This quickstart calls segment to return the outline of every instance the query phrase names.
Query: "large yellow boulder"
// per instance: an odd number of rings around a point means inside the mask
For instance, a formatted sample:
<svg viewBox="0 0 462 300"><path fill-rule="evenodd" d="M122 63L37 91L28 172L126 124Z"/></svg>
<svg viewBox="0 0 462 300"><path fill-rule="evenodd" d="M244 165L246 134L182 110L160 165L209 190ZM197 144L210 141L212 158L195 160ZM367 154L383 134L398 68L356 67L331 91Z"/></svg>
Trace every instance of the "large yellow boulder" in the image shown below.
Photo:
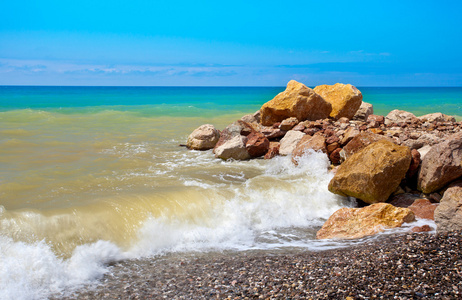
<svg viewBox="0 0 462 300"><path fill-rule="evenodd" d="M328 189L333 193L345 196L351 196L362 200L367 203L371 204L379 202L385 202L388 198L398 187L401 181L405 176L411 161L411 152L409 148L405 146L399 146L387 140L381 140L371 144L353 155L340 165L335 175L329 183Z"/></svg>
<svg viewBox="0 0 462 300"><path fill-rule="evenodd" d="M390 228L401 227L404 222L411 222L415 220L415 216L411 209L395 207L387 203L377 203L375 204L361 208L343 208L337 211L332 215L329 218L317 233L317 239L355 239L376 234Z"/></svg>
<svg viewBox="0 0 462 300"><path fill-rule="evenodd" d="M320 95L327 101L332 104L332 110L330 116L336 119L343 117L350 119L354 117L357 111L360 107L362 102L362 93L354 86L350 84L345 84L337 83L334 85L321 85L314 88L315 92Z"/></svg>
<svg viewBox="0 0 462 300"><path fill-rule="evenodd" d="M324 119L328 117L332 109L332 105L311 89L304 85L292 79L287 85L286 90L280 93L274 98L262 106L260 110L261 114L261 124L265 126L270 126L291 117L296 117L298 121Z"/></svg>

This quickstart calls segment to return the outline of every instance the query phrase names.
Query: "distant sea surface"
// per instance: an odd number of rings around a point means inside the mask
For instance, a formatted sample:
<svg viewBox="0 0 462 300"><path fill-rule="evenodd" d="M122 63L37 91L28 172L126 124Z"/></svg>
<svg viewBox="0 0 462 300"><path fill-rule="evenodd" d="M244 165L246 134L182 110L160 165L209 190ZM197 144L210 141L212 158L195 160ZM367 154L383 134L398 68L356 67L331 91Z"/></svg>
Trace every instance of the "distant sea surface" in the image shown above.
<svg viewBox="0 0 462 300"><path fill-rule="evenodd" d="M339 242L315 241L315 233L329 216L339 208L353 205L347 199L327 192L327 185L332 176L327 170L329 163L324 155L313 154L304 158L296 168L287 156L267 161L260 159L242 162L216 160L211 151L190 151L177 145L185 143L190 132L202 124L210 123L221 129L242 116L255 112L285 87L52 87L0 86L0 299L44 299L53 294L65 293L96 283L107 270L111 260L161 256L171 253L218 252L227 250L272 249L324 249L347 245ZM383 115L394 109L408 110L418 116L433 112L440 112L462 118L462 88L370 88L361 88L363 100L373 104L375 113Z"/></svg>

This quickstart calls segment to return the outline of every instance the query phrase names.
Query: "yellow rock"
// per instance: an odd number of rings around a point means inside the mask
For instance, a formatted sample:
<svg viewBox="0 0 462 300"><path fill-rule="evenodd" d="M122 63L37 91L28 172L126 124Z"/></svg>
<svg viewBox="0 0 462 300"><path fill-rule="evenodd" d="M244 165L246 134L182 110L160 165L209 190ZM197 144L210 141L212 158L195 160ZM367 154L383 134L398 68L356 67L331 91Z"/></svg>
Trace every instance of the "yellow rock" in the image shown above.
<svg viewBox="0 0 462 300"><path fill-rule="evenodd" d="M411 161L411 152L409 148L405 146L399 146L387 140L381 140L371 144L353 155L340 165L335 175L330 182L328 187L331 192L345 196L351 196L362 200L367 203L371 204L379 202L385 202L388 198L398 187L401 181L405 176Z"/></svg>
<svg viewBox="0 0 462 300"><path fill-rule="evenodd" d="M351 120L355 114L360 107L362 102L362 94L357 88L350 84L345 84L337 83L334 85L321 85L314 88L315 92L320 95L327 101L332 104L332 110L330 116L336 119L340 119L341 117L345 117Z"/></svg>
<svg viewBox="0 0 462 300"><path fill-rule="evenodd" d="M404 222L411 222L415 220L415 216L411 209L395 207L387 203L378 203L362 208L343 208L334 212L317 233L317 239L329 239L333 238L342 239L353 239L373 235L391 228L401 227Z"/></svg>
<svg viewBox="0 0 462 300"><path fill-rule="evenodd" d="M277 122L280 122L290 117L296 117L298 121L324 119L328 117L332 109L332 105L311 89L305 86L305 85L294 80L291 80L287 85L286 90L280 93L274 98L263 105L260 110L261 114L261 124L265 126L270 126Z"/></svg>

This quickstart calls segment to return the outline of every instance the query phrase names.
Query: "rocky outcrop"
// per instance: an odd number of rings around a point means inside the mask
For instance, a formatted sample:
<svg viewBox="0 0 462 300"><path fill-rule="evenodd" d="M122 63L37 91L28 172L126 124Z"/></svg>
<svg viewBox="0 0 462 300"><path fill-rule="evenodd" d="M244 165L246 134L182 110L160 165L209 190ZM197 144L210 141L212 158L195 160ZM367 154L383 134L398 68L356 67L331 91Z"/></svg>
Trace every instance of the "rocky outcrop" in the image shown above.
<svg viewBox="0 0 462 300"><path fill-rule="evenodd" d="M430 193L439 190L452 181L462 176L462 132L448 137L442 142L433 146L428 152L423 159L418 177L418 189L425 193Z"/></svg>
<svg viewBox="0 0 462 300"><path fill-rule="evenodd" d="M290 155L293 151L297 145L298 143L305 135L303 132L290 130L292 131L288 131L286 135L280 141L279 155Z"/></svg>
<svg viewBox="0 0 462 300"><path fill-rule="evenodd" d="M302 156L310 150L317 151L321 151L325 153L327 152L326 145L326 140L323 136L319 135L310 136L306 135L302 137L302 138L297 144L295 148L292 153L292 161L294 164L298 164L298 158Z"/></svg>
<svg viewBox="0 0 462 300"><path fill-rule="evenodd" d="M404 123L410 123L415 122L417 121L417 117L413 114L409 112L395 109L390 112L385 118L385 125L397 124Z"/></svg>
<svg viewBox="0 0 462 300"><path fill-rule="evenodd" d="M260 110L261 112L261 124L265 126L270 126L277 122L280 122L289 117L296 117L299 121L308 120L315 120L327 118L332 110L332 105L311 89L305 86L305 85L294 80L291 80L288 84L286 90L280 93L273 99L263 105Z"/></svg>
<svg viewBox="0 0 462 300"><path fill-rule="evenodd" d="M381 140L370 145L358 152L354 154L341 164L336 174L330 182L328 187L330 192L345 196L351 196L360 199L365 202L371 204L379 202L385 202L388 198L398 187L401 181L405 176L411 161L411 155L408 147L400 146L385 140Z"/></svg>
<svg viewBox="0 0 462 300"><path fill-rule="evenodd" d="M317 233L316 239L355 239L376 234L387 229L399 227L405 222L411 222L415 220L414 212L407 208L400 208L384 203L378 203L362 208L343 208L335 212L325 223Z"/></svg>
<svg viewBox="0 0 462 300"><path fill-rule="evenodd" d="M442 198L440 202L440 205L436 208L434 218L435 216L435 222L437 225L437 231L445 231L462 230L462 185L454 186L447 189Z"/></svg>
<svg viewBox="0 0 462 300"><path fill-rule="evenodd" d="M356 112L360 108L362 101L362 95L360 91L355 87L350 84L345 84L337 83L334 85L321 85L314 88L314 90L317 94L321 95L324 99L332 104L332 110L329 116L337 120L343 117L350 119L354 117Z"/></svg>
<svg viewBox="0 0 462 300"><path fill-rule="evenodd" d="M365 102L362 102L359 108L356 112L352 119L354 120L365 121L366 121L369 115L373 114L373 105L369 103Z"/></svg>
<svg viewBox="0 0 462 300"><path fill-rule="evenodd" d="M209 124L204 124L196 129L189 135L186 146L190 149L195 150L208 150L214 148L220 137L220 133L213 125Z"/></svg>

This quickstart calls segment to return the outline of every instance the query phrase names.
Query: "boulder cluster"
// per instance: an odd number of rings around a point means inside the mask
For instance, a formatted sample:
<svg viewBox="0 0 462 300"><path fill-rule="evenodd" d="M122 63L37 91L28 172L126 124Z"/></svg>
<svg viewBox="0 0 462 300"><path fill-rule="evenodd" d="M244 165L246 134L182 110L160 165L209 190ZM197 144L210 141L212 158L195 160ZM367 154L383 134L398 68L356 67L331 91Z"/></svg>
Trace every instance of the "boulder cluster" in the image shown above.
<svg viewBox="0 0 462 300"><path fill-rule="evenodd" d="M217 158L243 160L258 158L270 159L279 155L291 155L293 164L298 164L299 158L313 151L323 152L330 159L334 176L328 187L332 193L356 198L362 208L342 209L329 218L318 234L318 238L357 238L395 227L418 218L434 219L439 231L462 229L462 122L456 122L455 118L441 113L435 113L417 117L408 111L394 110L385 116L374 115L372 105L362 101L362 94L357 88L349 84L321 85L312 89L292 79L284 91L263 105L259 111L241 118L220 131L210 124L199 126L188 138L186 147L196 150L212 150ZM413 227L413 232L430 231L429 226Z"/></svg>

